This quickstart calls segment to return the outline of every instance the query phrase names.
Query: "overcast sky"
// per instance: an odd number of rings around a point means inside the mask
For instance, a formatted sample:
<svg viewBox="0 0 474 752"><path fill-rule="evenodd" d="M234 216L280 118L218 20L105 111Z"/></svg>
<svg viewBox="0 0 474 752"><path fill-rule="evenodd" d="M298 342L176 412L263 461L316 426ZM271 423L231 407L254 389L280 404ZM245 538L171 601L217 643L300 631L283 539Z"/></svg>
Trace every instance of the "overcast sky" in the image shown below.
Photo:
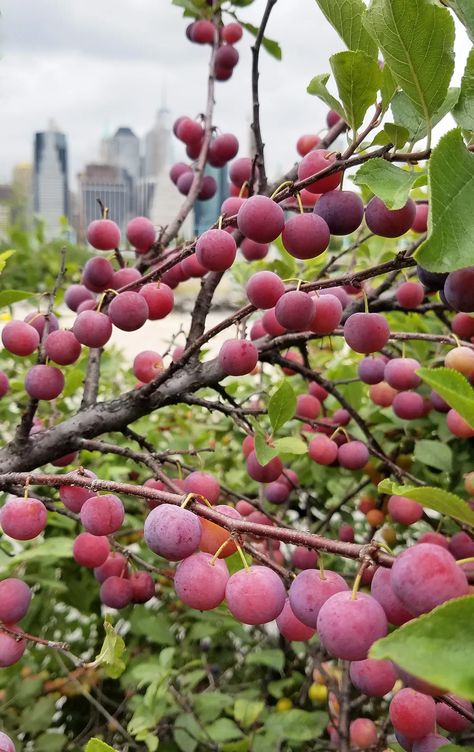
<svg viewBox="0 0 474 752"><path fill-rule="evenodd" d="M191 44L185 37L186 20L169 0L2 0L0 79L0 181L8 181L14 164L32 159L33 131L44 130L51 118L68 136L71 182L84 164L97 159L100 138L121 126L130 126L139 137L148 131L164 98L173 118L183 114L194 116L205 107L206 70L209 48ZM329 71L328 56L344 48L313 0L279 0L270 19L266 35L279 40L283 50L283 61L279 63L262 50L261 83L261 120L270 172L285 169L296 160L295 141L301 133L317 131L325 125L325 106L305 92L312 75ZM238 45L241 59L230 81L218 84L215 122L223 131L234 131L246 147L251 113L250 84L250 35L246 33ZM457 73L461 74L469 47L466 37L458 27L457 42ZM257 24L266 0L257 0L251 7L242 10L242 19ZM176 157L182 156L177 146Z"/></svg>

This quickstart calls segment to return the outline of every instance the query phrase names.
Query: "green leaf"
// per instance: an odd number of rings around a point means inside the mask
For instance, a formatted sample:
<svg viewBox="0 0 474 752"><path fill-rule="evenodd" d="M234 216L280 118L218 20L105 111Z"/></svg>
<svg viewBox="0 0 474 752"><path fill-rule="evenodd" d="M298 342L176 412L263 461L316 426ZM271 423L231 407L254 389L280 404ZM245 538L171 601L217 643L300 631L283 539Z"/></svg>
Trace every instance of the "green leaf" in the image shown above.
<svg viewBox="0 0 474 752"><path fill-rule="evenodd" d="M42 734L35 739L35 752L61 752L67 744L68 740L65 734L52 732L46 732Z"/></svg>
<svg viewBox="0 0 474 752"><path fill-rule="evenodd" d="M117 750L104 742L96 738L90 739L85 748L85 752L117 752Z"/></svg>
<svg viewBox="0 0 474 752"><path fill-rule="evenodd" d="M422 439L415 442L414 454L414 458L423 464L447 472L451 472L452 468L452 450L448 445L439 441L427 440Z"/></svg>
<svg viewBox="0 0 474 752"><path fill-rule="evenodd" d="M43 542L36 543L32 548L28 548L16 554L6 562L5 567L11 568L16 567L21 563L38 562L44 559L51 559L55 560L63 558L72 558L72 539L60 536L45 539Z"/></svg>
<svg viewBox="0 0 474 752"><path fill-rule="evenodd" d="M431 200L428 230L430 234L414 255L419 263L431 271L447 272L472 265L472 238L474 234L474 213L471 209L474 205L474 155L465 148L460 129L454 129L443 136L433 152L429 163L428 170Z"/></svg>
<svg viewBox="0 0 474 752"><path fill-rule="evenodd" d="M467 378L457 371L447 368L438 368L434 369L426 368L417 369L417 374L469 423L469 425L474 429L474 390Z"/></svg>
<svg viewBox="0 0 474 752"><path fill-rule="evenodd" d="M104 621L104 627L106 635L100 652L95 659L97 664L105 667L106 674L115 679L121 676L126 667L122 657L125 651L125 644L123 639L115 631L112 625L109 621Z"/></svg>
<svg viewBox="0 0 474 752"><path fill-rule="evenodd" d="M454 11L458 17L461 23L465 28L472 42L474 42L474 6L471 0L444 0L444 3Z"/></svg>
<svg viewBox="0 0 474 752"><path fill-rule="evenodd" d="M364 27L362 23L362 17L366 7L363 0L316 0L319 7L329 22L339 35L350 50L361 50L365 52L373 58L377 59L378 50L376 44Z"/></svg>
<svg viewBox="0 0 474 752"><path fill-rule="evenodd" d="M377 196L384 202L389 209L401 209L406 203L412 186L417 177L416 173L402 169L381 158L375 158L370 160L361 166L353 178L354 183L359 186L366 186Z"/></svg>
<svg viewBox="0 0 474 752"><path fill-rule="evenodd" d="M193 701L193 708L196 715L203 723L208 723L217 719L222 713L225 710L233 705L234 698L230 695L217 691L208 691L199 693Z"/></svg>
<svg viewBox="0 0 474 752"><path fill-rule="evenodd" d="M389 66L396 80L428 124L445 99L454 68L454 22L448 10L435 4L430 0L373 0L363 17L363 24L376 41L384 56L385 64Z"/></svg>
<svg viewBox="0 0 474 752"><path fill-rule="evenodd" d="M330 109L334 110L344 119L347 117L343 106L333 95L331 95L326 85L329 78L329 74L321 74L312 78L307 88L308 93L316 96L324 102Z"/></svg>
<svg viewBox="0 0 474 752"><path fill-rule="evenodd" d="M197 749L198 743L202 736L202 730L197 721L191 713L182 713L176 717L173 726L173 736L176 743L181 752L193 752Z"/></svg>
<svg viewBox="0 0 474 752"><path fill-rule="evenodd" d="M410 138L414 143L427 137L428 131L428 127L425 121L413 104L404 92L399 92L394 96L391 106L392 111L396 124L400 125L407 128L410 134ZM451 112L459 98L460 89L457 87L450 87L446 98L441 106L433 115L431 119L431 126L433 127L439 123L447 114Z"/></svg>
<svg viewBox="0 0 474 752"><path fill-rule="evenodd" d="M268 405L268 414L273 430L275 433L289 420L294 417L297 400L296 395L288 379L284 379L279 386L277 390L270 399Z"/></svg>
<svg viewBox="0 0 474 752"><path fill-rule="evenodd" d="M391 123L386 123L381 131L379 131L373 140L371 145L378 145L393 144L398 149L402 148L407 143L410 135L408 129L402 126Z"/></svg>
<svg viewBox="0 0 474 752"><path fill-rule="evenodd" d="M282 57L282 51L280 46L277 41L264 36L262 39L262 45L266 51L276 59L281 61ZM259 28L249 23L240 21L241 25L250 33L255 37L258 35Z"/></svg>
<svg viewBox="0 0 474 752"><path fill-rule="evenodd" d="M21 716L20 723L23 731L28 734L37 735L40 731L45 731L51 726L53 717L56 711L56 703L58 699L58 695L49 695L36 699L34 703L25 708Z"/></svg>
<svg viewBox="0 0 474 752"><path fill-rule="evenodd" d="M319 736L323 731L327 723L328 717L326 713L318 711L306 711L298 709L292 709L283 713L273 713L267 720L265 724L265 728L269 729L280 739L296 741L308 741L313 740Z"/></svg>
<svg viewBox="0 0 474 752"><path fill-rule="evenodd" d="M255 435L255 454L258 462L262 465L266 465L272 459L277 456L278 452L276 448L268 445L265 438L264 434L258 431Z"/></svg>
<svg viewBox="0 0 474 752"><path fill-rule="evenodd" d="M249 700L245 698L240 698L236 700L234 707L234 717L236 721L241 727L246 728L252 726L258 719L265 707L265 702L259 701Z"/></svg>
<svg viewBox="0 0 474 752"><path fill-rule="evenodd" d="M246 663L249 665L263 665L281 673L283 669L285 660L283 652L278 649L264 649L257 652L249 653L246 658Z"/></svg>
<svg viewBox="0 0 474 752"><path fill-rule="evenodd" d="M361 50L355 51L349 50L331 56L330 63L336 82L340 99L344 107L346 115L345 119L355 133L363 121L369 107L375 103L382 80L382 75L377 61Z"/></svg>
<svg viewBox="0 0 474 752"><path fill-rule="evenodd" d="M274 440L274 445L279 454L291 454L300 455L307 454L308 450L307 444L299 437L285 437Z"/></svg>
<svg viewBox="0 0 474 752"><path fill-rule="evenodd" d="M368 656L375 659L389 659L417 677L467 699L474 699L474 642L472 638L472 625L474 621L474 596L467 596L447 602L429 613L407 623L373 645Z"/></svg>
<svg viewBox="0 0 474 752"><path fill-rule="evenodd" d="M474 46L469 55L461 82L460 93L457 103L453 110L453 115L458 125L467 130L474 131Z"/></svg>
<svg viewBox="0 0 474 752"><path fill-rule="evenodd" d="M474 512L467 503L461 498L443 489L429 486L418 486L416 487L399 485L385 478L378 486L378 490L382 493L387 494L404 496L419 502L423 506L438 512L444 516L449 516L467 524L474 525Z"/></svg>
<svg viewBox="0 0 474 752"><path fill-rule="evenodd" d="M243 736L242 732L235 723L235 722L228 718L221 718L206 727L206 731L213 741L220 743L239 739Z"/></svg>
<svg viewBox="0 0 474 752"><path fill-rule="evenodd" d="M0 274L2 273L5 267L8 260L11 256L15 254L16 250L9 250L3 251L0 255Z"/></svg>
<svg viewBox="0 0 474 752"><path fill-rule="evenodd" d="M389 67L384 65L382 72L382 83L381 87L382 111L384 113L386 112L398 88L397 84Z"/></svg>
<svg viewBox="0 0 474 752"><path fill-rule="evenodd" d="M0 308L12 305L14 303L26 299L35 295L36 294L28 291L18 290L4 290L0 292Z"/></svg>

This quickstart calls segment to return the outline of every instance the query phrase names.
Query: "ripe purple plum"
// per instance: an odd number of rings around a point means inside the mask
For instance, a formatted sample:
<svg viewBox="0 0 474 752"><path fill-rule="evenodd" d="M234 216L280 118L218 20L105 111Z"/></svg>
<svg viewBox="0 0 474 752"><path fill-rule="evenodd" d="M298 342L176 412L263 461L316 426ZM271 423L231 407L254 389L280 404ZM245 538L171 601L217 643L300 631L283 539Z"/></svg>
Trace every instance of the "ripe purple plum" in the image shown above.
<svg viewBox="0 0 474 752"><path fill-rule="evenodd" d="M283 609L276 619L277 626L281 634L289 641L307 641L315 634L315 630L302 623L295 615L291 607L289 599L287 597Z"/></svg>
<svg viewBox="0 0 474 752"><path fill-rule="evenodd" d="M100 600L105 605L115 609L120 609L125 607L131 603L133 595L133 590L129 579L116 576L111 576L102 583L100 589Z"/></svg>
<svg viewBox="0 0 474 752"><path fill-rule="evenodd" d="M145 300L148 306L148 316L149 320L158 320L164 318L172 311L174 304L174 295L172 289L162 282L158 283L147 283L140 289L139 293Z"/></svg>
<svg viewBox="0 0 474 752"><path fill-rule="evenodd" d="M470 438L474 436L474 430L466 420L454 409L450 409L447 413L446 418L446 424L451 433L460 438Z"/></svg>
<svg viewBox="0 0 474 752"><path fill-rule="evenodd" d="M468 729L472 725L470 721L448 705L442 702L436 703L436 719L438 724L444 729L451 732L460 732ZM452 694L448 694L447 697L454 701L468 712L473 713L473 707L470 701Z"/></svg>
<svg viewBox="0 0 474 752"><path fill-rule="evenodd" d="M177 126L176 130L176 134L179 140L188 145L201 142L204 134L202 124L188 117L183 117ZM209 23L206 20L205 23Z"/></svg>
<svg viewBox="0 0 474 752"><path fill-rule="evenodd" d="M396 731L411 740L419 739L431 733L435 727L436 719L436 711L434 699L410 688L404 688L397 693L390 702L389 711L390 719Z"/></svg>
<svg viewBox="0 0 474 752"><path fill-rule="evenodd" d="M15 752L15 746L11 738L4 732L0 732L0 752Z"/></svg>
<svg viewBox="0 0 474 752"><path fill-rule="evenodd" d="M242 38L243 32L242 26L236 22L232 22L222 27L221 32L222 39L226 42L230 44L234 44Z"/></svg>
<svg viewBox="0 0 474 752"><path fill-rule="evenodd" d="M423 509L422 505L415 501L403 496L393 495L389 497L388 506L388 511L393 520L404 525L411 525L418 521L423 516Z"/></svg>
<svg viewBox="0 0 474 752"><path fill-rule="evenodd" d="M316 150L310 152L303 158L298 167L298 181L305 180L315 174L332 166L336 158L335 154L328 151L320 150ZM315 180L305 187L309 192L317 194L323 194L334 190L339 186L342 176L342 172L336 172L332 174Z"/></svg>
<svg viewBox="0 0 474 752"><path fill-rule="evenodd" d="M94 297L91 291L81 284L72 284L65 290L64 301L70 310L76 312L78 307L82 302L89 301L93 301Z"/></svg>
<svg viewBox="0 0 474 752"><path fill-rule="evenodd" d="M265 196L259 195L254 195L245 201L239 210L237 217L237 224L239 229L246 237L259 243L269 243L276 239L282 231L285 224L285 220L284 213L281 207L271 199Z"/></svg>
<svg viewBox="0 0 474 752"><path fill-rule="evenodd" d="M229 268L234 262L237 250L235 239L224 230L212 229L203 233L199 238L196 245L196 256L200 264L210 271L223 271Z"/></svg>
<svg viewBox="0 0 474 752"><path fill-rule="evenodd" d="M250 180L252 172L252 159L248 157L242 157L235 160L231 165L229 171L229 178L233 184L240 188L246 182Z"/></svg>
<svg viewBox="0 0 474 752"><path fill-rule="evenodd" d="M270 503L277 504L281 504L287 501L290 493L290 490L286 484L275 481L266 486L264 493L265 497Z"/></svg>
<svg viewBox="0 0 474 752"><path fill-rule="evenodd" d="M248 238L244 238L239 246L242 254L247 261L261 260L267 256L269 251L270 245L269 243L258 243Z"/></svg>
<svg viewBox="0 0 474 752"><path fill-rule="evenodd" d="M474 540L466 531L459 531L453 535L449 542L449 550L455 559L461 559L474 557Z"/></svg>
<svg viewBox="0 0 474 752"><path fill-rule="evenodd" d="M184 479L183 490L187 493L192 493L202 496L208 500L212 505L216 504L219 499L221 492L219 481L212 474L201 471L193 471Z"/></svg>
<svg viewBox="0 0 474 752"><path fill-rule="evenodd" d="M258 351L256 347L250 340L240 339L231 339L224 342L219 352L218 357L219 364L223 371L228 375L236 376L249 374L255 367L258 361Z"/></svg>
<svg viewBox="0 0 474 752"><path fill-rule="evenodd" d="M457 311L470 313L474 311L474 266L461 269L449 273L444 284L444 294L449 305Z"/></svg>
<svg viewBox="0 0 474 752"><path fill-rule="evenodd" d="M188 510L171 504L162 504L151 511L145 521L144 530L144 536L147 546L155 553L171 561L178 561L184 559L194 553L199 545L201 537L201 528L198 517Z"/></svg>
<svg viewBox="0 0 474 752"><path fill-rule="evenodd" d="M270 309L266 310L261 320L262 321L262 325L266 333L273 337L279 336L283 334L287 331L285 327L280 324L276 319L275 308Z"/></svg>
<svg viewBox="0 0 474 752"><path fill-rule="evenodd" d="M155 594L155 583L153 578L149 572L143 571L136 571L129 577L129 581L132 587L132 603L141 604L148 602Z"/></svg>
<svg viewBox="0 0 474 752"><path fill-rule="evenodd" d="M152 381L163 372L164 368L163 359L160 354L149 350L147 350L137 354L133 362L133 373L138 380L143 383L148 383Z"/></svg>
<svg viewBox="0 0 474 752"><path fill-rule="evenodd" d="M87 488L70 485L64 485L59 488L60 499L69 510L75 513L79 513L85 501L89 498L95 496L95 492ZM90 478L96 478L95 473L85 470L78 476L80 477L84 476Z"/></svg>
<svg viewBox="0 0 474 752"><path fill-rule="evenodd" d="M408 281L401 283L395 292L395 296L399 304L404 308L416 308L423 302L425 295L425 289L421 283L412 281Z"/></svg>
<svg viewBox="0 0 474 752"><path fill-rule="evenodd" d="M257 459L254 451L249 453L246 459L246 465L247 471L251 478L262 483L269 483L277 480L283 469L282 463L279 457L275 457L264 465L261 465Z"/></svg>
<svg viewBox="0 0 474 752"><path fill-rule="evenodd" d="M109 219L100 219L90 223L87 230L87 240L96 250L107 251L111 251L119 247L121 233L117 224Z"/></svg>
<svg viewBox="0 0 474 752"><path fill-rule="evenodd" d="M57 367L38 364L29 369L25 376L25 389L29 396L34 399L43 400L52 400L58 397L62 391L65 383L63 374Z"/></svg>
<svg viewBox="0 0 474 752"><path fill-rule="evenodd" d="M363 442L354 440L355 441L350 441L338 447L338 454L337 456L340 466L352 470L358 470L363 468L367 463L369 459L369 454L367 446Z"/></svg>
<svg viewBox="0 0 474 752"><path fill-rule="evenodd" d="M249 300L255 307L265 310L273 308L281 297L285 292L285 287L283 282L279 276L273 272L269 271L260 271L251 276L246 285L246 293Z"/></svg>
<svg viewBox="0 0 474 752"><path fill-rule="evenodd" d="M182 174L187 173L193 173L192 167L187 164L182 162L178 162L171 167L169 175L172 182L176 185L179 178Z"/></svg>
<svg viewBox="0 0 474 752"><path fill-rule="evenodd" d="M462 338L468 340L474 337L474 317L466 313L458 312L453 318L451 322L451 326L453 333Z"/></svg>
<svg viewBox="0 0 474 752"><path fill-rule="evenodd" d="M330 239L330 233L329 228L323 218L312 213L302 213L294 216L287 220L282 231L282 242L286 250L295 258L305 260L317 257L327 249Z"/></svg>
<svg viewBox="0 0 474 752"><path fill-rule="evenodd" d="M391 661L383 660L366 659L361 661L355 661L350 664L350 678L355 687L361 692L371 697L381 697L392 690L397 679L397 675L395 670Z"/></svg>
<svg viewBox="0 0 474 752"><path fill-rule="evenodd" d="M22 357L30 355L37 349L40 341L40 336L36 328L26 322L13 320L7 323L2 330L2 342L5 348L11 353Z"/></svg>
<svg viewBox="0 0 474 752"><path fill-rule="evenodd" d="M309 326L311 331L317 334L323 335L331 334L339 324L342 318L343 310L341 302L335 295L328 294L316 295L312 297L313 303L313 316Z"/></svg>
<svg viewBox="0 0 474 752"><path fill-rule="evenodd" d="M320 143L321 139L317 134L304 134L298 138L296 145L296 149L299 155L303 157L311 151Z"/></svg>
<svg viewBox="0 0 474 752"><path fill-rule="evenodd" d="M413 743L412 752L434 752L441 747L448 745L450 745L450 741L445 737L438 734L431 733L419 739L416 739Z"/></svg>
<svg viewBox="0 0 474 752"><path fill-rule="evenodd" d="M242 197L234 196L230 196L224 200L221 206L221 215L227 218L235 217L235 219L229 227L237 227L236 216L240 208L246 199Z"/></svg>
<svg viewBox="0 0 474 752"><path fill-rule="evenodd" d="M422 395L412 391L405 391L399 392L394 396L392 403L392 408L395 414L400 418L407 420L414 420L422 417L425 413L425 403Z"/></svg>
<svg viewBox="0 0 474 752"><path fill-rule="evenodd" d="M105 314L100 312L89 310L83 310L75 319L72 330L77 340L82 344L92 348L99 348L104 346L110 338L112 333L112 323L109 317Z"/></svg>
<svg viewBox="0 0 474 752"><path fill-rule="evenodd" d="M368 354L381 350L386 344L390 336L390 332L388 324L386 320L381 314L375 313L354 313L348 317L344 325L344 337L346 342L352 350L359 353Z"/></svg>
<svg viewBox="0 0 474 752"><path fill-rule="evenodd" d="M197 552L181 561L176 570L174 581L174 587L179 598L187 605L192 608L203 611L215 608L224 600L229 574L227 566L223 560L219 558L214 562L211 554L204 552Z"/></svg>
<svg viewBox="0 0 474 752"><path fill-rule="evenodd" d="M38 499L30 498L10 497L0 510L0 524L4 533L5 534L16 540L31 540L37 537L45 529L47 521L47 510L43 503Z"/></svg>
<svg viewBox="0 0 474 752"><path fill-rule="evenodd" d="M388 626L384 610L373 597L359 592L354 599L352 592L344 591L333 595L322 605L317 618L317 631L322 643L328 652L335 657L345 660L356 661L365 659L372 644L378 639L386 635Z"/></svg>
<svg viewBox="0 0 474 752"><path fill-rule="evenodd" d="M300 418L307 418L311 420L317 419L321 411L321 404L319 400L311 394L302 394L297 396L297 401L295 415Z"/></svg>
<svg viewBox="0 0 474 752"><path fill-rule="evenodd" d="M101 566L106 560L110 552L110 548L107 536L96 536L89 533L80 533L76 538L73 545L73 557L78 564L85 567L94 569Z"/></svg>
<svg viewBox="0 0 474 752"><path fill-rule="evenodd" d="M378 384L384 380L384 374L386 362L384 358L379 356L368 356L361 360L358 365L358 375L361 381L370 385Z"/></svg>
<svg viewBox="0 0 474 752"><path fill-rule="evenodd" d="M202 533L201 532L200 550L213 555L217 552L226 541L229 541L222 549L219 554L219 558L226 558L236 552L237 549L234 541L228 540L230 535L229 531L223 527L207 519L201 517L200 521ZM216 506L215 509L225 515L235 519L241 519L241 514L237 509L229 506L221 504ZM250 511L254 511L252 507Z"/></svg>
<svg viewBox="0 0 474 752"><path fill-rule="evenodd" d="M125 291L115 296L109 305L108 314L113 324L118 328L124 331L134 331L142 327L147 319L149 314L148 306L145 297L134 291Z"/></svg>
<svg viewBox="0 0 474 752"><path fill-rule="evenodd" d="M292 556L292 563L293 567L303 570L310 569L314 569L319 559L318 553L314 550L299 546L294 549Z"/></svg>
<svg viewBox="0 0 474 752"><path fill-rule="evenodd" d="M380 198L374 196L366 206L365 217L368 228L375 234L383 237L392 238L399 237L404 234L411 228L416 212L416 204L412 199L408 199L407 203L401 208L396 210L389 210Z"/></svg>
<svg viewBox="0 0 474 752"><path fill-rule="evenodd" d="M13 665L19 661L25 652L26 646L26 641L23 639L19 639L7 633L0 631L0 668L4 668Z"/></svg>
<svg viewBox="0 0 474 752"><path fill-rule="evenodd" d="M330 570L325 570L324 577L319 570L311 569L305 569L297 575L291 584L289 591L289 599L291 607L296 617L302 622L315 630L319 613L324 603L334 594L348 590L348 586L342 576Z"/></svg>
<svg viewBox="0 0 474 752"><path fill-rule="evenodd" d="M323 194L314 206L313 213L323 219L327 224L331 235L343 236L352 233L361 225L364 215L364 205L359 195L351 191L334 190Z"/></svg>
<svg viewBox="0 0 474 752"><path fill-rule="evenodd" d="M370 747L374 747L377 743L378 738L377 729L373 721L367 718L357 718L350 722L350 728L349 733L351 748L360 749L366 749Z"/></svg>
<svg viewBox="0 0 474 752"><path fill-rule="evenodd" d="M427 291L442 291L448 275L447 273L436 272L432 272L418 265L416 268L417 274L420 281Z"/></svg>
<svg viewBox="0 0 474 752"><path fill-rule="evenodd" d="M102 583L110 577L115 576L123 578L128 576L129 571L128 562L125 556L118 552L112 551L102 565L94 569L94 575L98 582Z"/></svg>
<svg viewBox="0 0 474 752"><path fill-rule="evenodd" d="M419 233L423 233L427 231L427 227L429 208L429 203L417 203L415 217L412 223L411 228L413 232Z"/></svg>
<svg viewBox="0 0 474 752"><path fill-rule="evenodd" d="M143 254L148 252L153 244L154 243L156 234L154 225L148 218L140 216L134 218L127 224L126 233L127 239L132 246L134 246L138 253Z"/></svg>
<svg viewBox="0 0 474 752"><path fill-rule="evenodd" d="M113 494L105 494L101 496L93 496L86 500L81 509L80 514L81 521L86 531L95 536L105 536L116 532L121 526L123 522L125 513L123 504L120 498Z"/></svg>
<svg viewBox="0 0 474 752"><path fill-rule="evenodd" d="M57 330L48 334L45 343L45 352L49 359L60 365L69 365L77 361L81 353L81 345L72 331L66 330Z"/></svg>
<svg viewBox="0 0 474 752"><path fill-rule="evenodd" d="M279 324L286 329L292 331L302 331L308 329L314 314L314 309L313 298L307 293L300 290L295 290L284 293L278 300L275 307L275 317Z"/></svg>
<svg viewBox="0 0 474 752"><path fill-rule="evenodd" d="M15 578L8 578L0 581L0 622L7 624L14 624L24 618L28 610L31 600L32 594L30 589L26 583L19 579Z"/></svg>
<svg viewBox="0 0 474 752"><path fill-rule="evenodd" d="M229 133L222 133L215 138L211 143L209 148L208 157L209 162L212 159L218 162L217 166L222 166L232 159L238 154L239 144L237 137L233 134Z"/></svg>
<svg viewBox="0 0 474 752"><path fill-rule="evenodd" d="M204 175L202 181L200 190L197 197L201 201L205 201L210 199L216 194L217 190L217 183L214 177L210 175Z"/></svg>
<svg viewBox="0 0 474 752"><path fill-rule="evenodd" d="M252 625L259 625L267 623L277 618L282 611L286 600L286 592L282 581L278 575L268 567L257 565L253 565L236 572L229 579L226 586L225 596L229 610L236 619L242 623Z"/></svg>
<svg viewBox="0 0 474 752"><path fill-rule="evenodd" d="M89 259L85 264L82 275L82 281L85 287L92 292L99 293L104 291L111 286L114 276L114 269L110 261L103 257L96 256Z"/></svg>
<svg viewBox="0 0 474 752"><path fill-rule="evenodd" d="M335 441L334 441L324 434L320 434L310 441L308 448L308 454L312 460L321 465L332 465L338 457L338 447Z"/></svg>
<svg viewBox="0 0 474 752"><path fill-rule="evenodd" d="M6 374L2 371L0 371L0 398L4 397L8 392L9 388L9 380Z"/></svg>
<svg viewBox="0 0 474 752"><path fill-rule="evenodd" d="M380 604L384 610L388 621L395 626L400 626L413 618L413 615L407 610L402 602L394 592L391 581L391 570L383 567L378 567L372 579L371 586L371 594Z"/></svg>
<svg viewBox="0 0 474 752"><path fill-rule="evenodd" d="M421 367L420 363L416 360L412 358L402 357L393 358L386 363L384 373L384 380L395 389L400 391L412 389L418 386L422 381L415 371Z"/></svg>
<svg viewBox="0 0 474 752"><path fill-rule="evenodd" d="M469 585L465 574L461 568L457 566L454 557L441 546L427 543L415 545L407 549L396 557L391 574L391 584L395 593L409 612L417 616L430 611L437 606L453 598L461 597L469 592Z"/></svg>

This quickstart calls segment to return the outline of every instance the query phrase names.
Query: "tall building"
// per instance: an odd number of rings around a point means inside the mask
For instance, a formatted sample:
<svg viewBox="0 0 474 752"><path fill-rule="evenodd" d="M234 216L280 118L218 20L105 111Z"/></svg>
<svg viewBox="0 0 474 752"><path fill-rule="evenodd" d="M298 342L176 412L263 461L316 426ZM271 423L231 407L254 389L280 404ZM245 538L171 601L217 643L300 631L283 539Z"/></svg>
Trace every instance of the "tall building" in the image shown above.
<svg viewBox="0 0 474 752"><path fill-rule="evenodd" d="M108 217L119 225L123 236L125 236L126 225L133 215L134 193L132 179L126 170L116 166L104 164L88 164L82 173L78 174L78 211L79 215L78 232L79 240L85 240L87 228L90 222L101 217L101 211L98 199L109 209Z"/></svg>
<svg viewBox="0 0 474 752"><path fill-rule="evenodd" d="M217 189L215 194L212 198L205 201L196 201L194 209L194 234L199 235L210 227L216 222L219 217L222 203L229 196L227 164L221 168L215 168L206 164L205 171L205 175L211 175L216 181L217 185Z"/></svg>
<svg viewBox="0 0 474 752"><path fill-rule="evenodd" d="M66 136L57 130L51 123L47 131L35 133L34 142L33 191L33 210L45 224L45 238L51 239L57 236L60 230L60 219L64 217L69 218L68 162L68 156Z"/></svg>
<svg viewBox="0 0 474 752"><path fill-rule="evenodd" d="M113 136L103 139L101 151L102 163L125 169L134 182L138 179L140 172L140 142L138 138L129 127L119 127Z"/></svg>

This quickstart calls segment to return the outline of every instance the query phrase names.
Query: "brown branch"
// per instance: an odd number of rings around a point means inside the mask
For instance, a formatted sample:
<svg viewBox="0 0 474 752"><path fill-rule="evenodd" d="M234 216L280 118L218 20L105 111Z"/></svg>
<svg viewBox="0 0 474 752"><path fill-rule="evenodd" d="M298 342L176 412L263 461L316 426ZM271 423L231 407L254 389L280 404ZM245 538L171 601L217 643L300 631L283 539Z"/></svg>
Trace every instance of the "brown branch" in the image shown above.
<svg viewBox="0 0 474 752"><path fill-rule="evenodd" d="M338 733L338 748L339 752L349 752L350 745L349 732L349 727L350 717L349 713L350 703L350 688L351 686L349 676L349 662L342 660L342 672L340 681L339 700L340 709L339 716L339 721L337 729Z"/></svg>
<svg viewBox="0 0 474 752"><path fill-rule="evenodd" d="M84 382L83 395L80 409L83 410L96 404L98 395L100 375L100 369L101 357L103 352L103 348L91 348L89 351L86 375Z"/></svg>

